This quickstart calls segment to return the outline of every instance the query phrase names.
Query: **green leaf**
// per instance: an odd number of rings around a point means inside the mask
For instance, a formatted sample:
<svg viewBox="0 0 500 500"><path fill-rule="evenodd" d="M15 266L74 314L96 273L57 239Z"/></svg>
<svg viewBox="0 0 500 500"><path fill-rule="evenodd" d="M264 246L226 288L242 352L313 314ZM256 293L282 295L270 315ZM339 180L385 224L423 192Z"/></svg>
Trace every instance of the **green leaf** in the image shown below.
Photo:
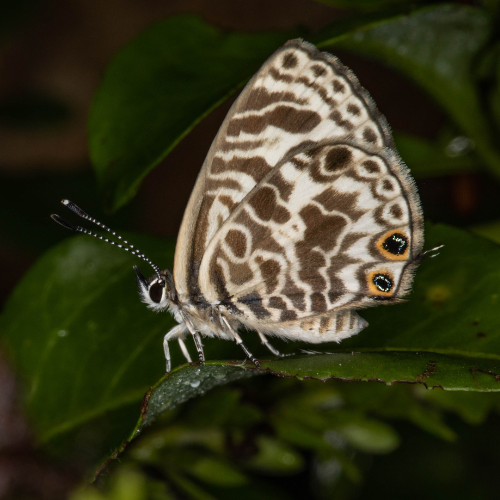
<svg viewBox="0 0 500 500"><path fill-rule="evenodd" d="M202 366L184 365L173 370L164 376L152 387L150 396L147 401L147 410L142 415L137 429L139 430L148 425L160 414L167 410L173 409L178 405L198 395L202 395L212 388L244 378L250 377L261 373L243 368L243 362L234 362L230 363L211 361Z"/></svg>
<svg viewBox="0 0 500 500"><path fill-rule="evenodd" d="M480 160L467 149L468 142L466 138L458 136L450 140L445 144L440 141L435 143L425 139L400 132L394 131L393 135L398 152L405 161L410 169L413 177L417 179L424 178L447 175L480 170L481 166ZM452 147L457 144L465 144L464 150L459 152L455 152Z"/></svg>
<svg viewBox="0 0 500 500"><path fill-rule="evenodd" d="M479 52L488 41L493 29L492 18L486 11L478 8L450 4L429 7L408 15L357 30L340 39L335 29L330 40L325 38L326 30L317 41L320 48L330 47L354 52L374 58L403 73L426 90L441 105L460 128L465 136L474 141L478 153L495 175L500 176L500 155L489 123L482 109L480 95L476 86L474 76L474 64Z"/></svg>
<svg viewBox="0 0 500 500"><path fill-rule="evenodd" d="M144 177L200 120L237 90L260 66L272 52L288 39L297 36L296 32L247 34L230 34L217 29L196 18L188 16L176 16L160 22L147 29L116 55L109 66L93 103L89 121L90 154L102 189L106 206L110 209L116 209L128 201L135 193Z"/></svg>
<svg viewBox="0 0 500 500"><path fill-rule="evenodd" d="M246 462L247 466L258 471L273 474L292 474L297 472L303 468L303 460L300 454L296 452L293 448L274 438L260 435L257 439L258 453Z"/></svg>
<svg viewBox="0 0 500 500"><path fill-rule="evenodd" d="M136 408L153 381L159 378L164 371L164 356L162 352L162 337L175 322L170 315L158 316L150 313L138 299L133 264L138 264L137 259L126 253L85 236L67 240L44 255L22 280L8 301L0 321L3 342L25 382L25 401L40 442L45 442L117 409L124 408L133 403ZM174 242L134 236L134 243L148 254L154 262L172 264ZM103 450L114 445L108 436L103 436ZM136 419L135 415L128 424L132 426Z"/></svg>
<svg viewBox="0 0 500 500"><path fill-rule="evenodd" d="M188 469L189 474L206 483L219 486L230 487L239 486L247 483L248 479L232 465L223 460L210 457L206 457L195 461L194 463L191 463Z"/></svg>
<svg viewBox="0 0 500 500"><path fill-rule="evenodd" d="M476 234L500 244L500 221L491 222L475 226L470 228L471 231Z"/></svg>
<svg viewBox="0 0 500 500"><path fill-rule="evenodd" d="M266 372L283 377L296 377L301 380L310 378L322 381L330 379L338 379L348 381L376 381L391 385L397 383L421 383L430 388L437 387L449 390L477 391L481 392L500 391L500 359L490 359L488 355L479 355L475 358L454 355L452 351L449 355L432 352L400 352L390 351L366 352L339 352L328 354L297 356L269 361L262 361L260 370L250 367L239 366L232 362L209 361L203 367L184 365L179 367L163 377L153 388L149 400L147 412L142 415L130 439L163 412L199 394L203 394L216 385ZM298 440L304 447L308 442L311 447L323 446L314 430L308 431L300 424L289 421L286 425L290 439ZM303 416L309 428L321 427L323 422L313 423L307 416Z"/></svg>
<svg viewBox="0 0 500 500"><path fill-rule="evenodd" d="M335 431L341 436L353 447L361 451L368 453L389 453L395 450L399 444L399 436L390 426L380 421L363 417L359 417L343 423L335 427Z"/></svg>
<svg viewBox="0 0 500 500"><path fill-rule="evenodd" d="M461 357L430 352L399 352L395 351L379 352L364 352L342 352L302 356L280 360L275 360L263 363L263 368L268 368L270 372L282 376L295 376L300 379L311 378L323 381L332 378L349 381L378 381L391 385L395 383L421 383L430 388L439 387L447 390L500 391L499 371L500 360Z"/></svg>

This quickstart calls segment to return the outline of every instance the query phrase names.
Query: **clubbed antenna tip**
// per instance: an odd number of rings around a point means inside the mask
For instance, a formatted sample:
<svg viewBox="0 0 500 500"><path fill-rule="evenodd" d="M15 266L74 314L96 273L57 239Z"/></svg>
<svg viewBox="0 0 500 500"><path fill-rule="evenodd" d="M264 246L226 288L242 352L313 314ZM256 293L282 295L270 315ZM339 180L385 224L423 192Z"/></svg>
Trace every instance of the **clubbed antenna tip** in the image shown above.
<svg viewBox="0 0 500 500"><path fill-rule="evenodd" d="M67 221L58 215L56 214L52 214L51 217L54 221L66 228L70 230L78 231L78 227Z"/></svg>

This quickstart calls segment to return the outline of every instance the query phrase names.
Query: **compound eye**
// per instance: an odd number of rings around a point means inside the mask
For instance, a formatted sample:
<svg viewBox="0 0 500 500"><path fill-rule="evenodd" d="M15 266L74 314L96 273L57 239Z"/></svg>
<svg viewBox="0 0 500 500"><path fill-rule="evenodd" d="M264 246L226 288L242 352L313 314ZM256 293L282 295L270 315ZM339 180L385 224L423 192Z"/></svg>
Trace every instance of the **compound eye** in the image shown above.
<svg viewBox="0 0 500 500"><path fill-rule="evenodd" d="M163 288L163 284L157 282L153 284L152 284L150 288L149 289L149 295L151 300L156 303L160 303L162 298Z"/></svg>

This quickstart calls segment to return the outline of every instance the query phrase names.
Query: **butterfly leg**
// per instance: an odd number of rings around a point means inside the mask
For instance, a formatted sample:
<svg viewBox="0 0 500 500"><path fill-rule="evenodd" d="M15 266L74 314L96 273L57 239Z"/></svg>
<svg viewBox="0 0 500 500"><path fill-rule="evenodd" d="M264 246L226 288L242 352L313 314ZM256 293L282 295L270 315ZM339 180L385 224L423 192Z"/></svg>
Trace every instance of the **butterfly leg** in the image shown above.
<svg viewBox="0 0 500 500"><path fill-rule="evenodd" d="M234 337L237 345L239 345L242 349L248 358L254 363L257 368L260 368L260 364L259 362L253 355L245 345L242 340L236 332L233 332Z"/></svg>
<svg viewBox="0 0 500 500"><path fill-rule="evenodd" d="M171 360L168 342L170 340L181 334L185 329L184 325L179 324L173 328L165 335L163 343L165 356L166 360L166 373L169 373L171 369Z"/></svg>
<svg viewBox="0 0 500 500"><path fill-rule="evenodd" d="M203 344L202 346L200 335L196 332L191 332L193 337L194 342L198 353L199 360L199 364L201 365L205 363L205 357L203 349Z"/></svg>
<svg viewBox="0 0 500 500"><path fill-rule="evenodd" d="M260 368L260 363L253 355L245 345L240 337L235 330L231 327L229 323L225 317L221 316L222 320L233 337L237 345L239 345L242 349L248 358L254 363L257 368Z"/></svg>
<svg viewBox="0 0 500 500"><path fill-rule="evenodd" d="M279 351L273 346L272 345L262 333L258 332L258 334L261 340L262 344L266 346L269 351L274 355L280 357L284 357L289 356L288 354L284 354Z"/></svg>
<svg viewBox="0 0 500 500"><path fill-rule="evenodd" d="M192 363L192 359L191 358L188 350L183 340L184 339L178 338L178 342L182 352L187 361L187 362Z"/></svg>
<svg viewBox="0 0 500 500"><path fill-rule="evenodd" d="M192 336L198 353L199 363L200 365L204 364L205 360L205 356L203 351L203 347L199 333L197 332L196 331L191 323L188 318L185 318L185 324Z"/></svg>

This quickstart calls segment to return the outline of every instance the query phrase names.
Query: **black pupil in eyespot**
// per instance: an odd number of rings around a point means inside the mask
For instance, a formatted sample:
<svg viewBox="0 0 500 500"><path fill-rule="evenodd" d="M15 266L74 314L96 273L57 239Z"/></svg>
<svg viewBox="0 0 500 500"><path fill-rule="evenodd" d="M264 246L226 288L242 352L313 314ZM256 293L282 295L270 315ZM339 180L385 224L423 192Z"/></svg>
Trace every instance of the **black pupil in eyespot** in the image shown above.
<svg viewBox="0 0 500 500"><path fill-rule="evenodd" d="M408 246L408 241L406 237L402 234L398 233L394 233L385 240L383 244L383 248L390 253L396 255L400 255L404 254Z"/></svg>
<svg viewBox="0 0 500 500"><path fill-rule="evenodd" d="M374 284L377 288L379 290L386 293L390 291L392 289L393 283L391 279L388 275L380 274L378 274L374 276L373 281Z"/></svg>
<svg viewBox="0 0 500 500"><path fill-rule="evenodd" d="M149 291L149 295L151 300L156 303L160 303L162 297L162 293L163 287L159 283L155 283L150 287Z"/></svg>

